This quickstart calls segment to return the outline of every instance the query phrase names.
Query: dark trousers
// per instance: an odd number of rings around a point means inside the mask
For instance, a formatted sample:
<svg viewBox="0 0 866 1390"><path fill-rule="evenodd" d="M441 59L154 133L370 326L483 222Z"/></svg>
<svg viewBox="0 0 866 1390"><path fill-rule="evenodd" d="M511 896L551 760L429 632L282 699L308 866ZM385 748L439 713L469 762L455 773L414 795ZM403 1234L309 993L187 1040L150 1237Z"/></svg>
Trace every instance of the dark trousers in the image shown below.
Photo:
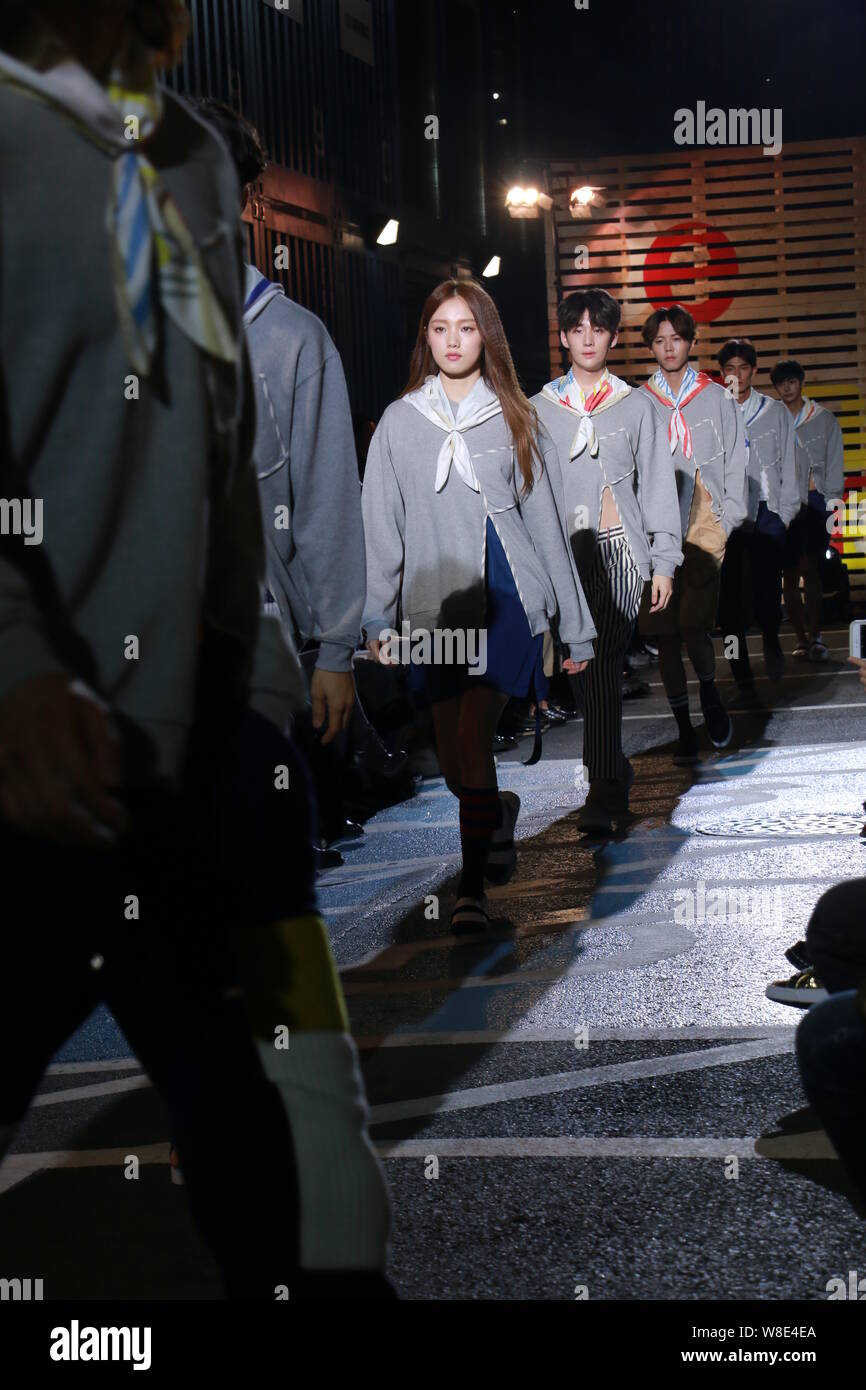
<svg viewBox="0 0 866 1390"><path fill-rule="evenodd" d="M785 546L785 530L780 518L767 510L765 503L760 502L757 522L752 530L736 529L728 538L721 576L718 619L725 643L731 636L737 639L736 655L728 660L738 685L753 680L747 647L746 634L750 626L757 625L767 643L776 644L781 624L781 591Z"/></svg>
<svg viewBox="0 0 866 1390"><path fill-rule="evenodd" d="M866 1203L866 1020L862 995L866 974L866 877L836 885L821 896L807 927L806 943L817 978L833 997L811 1008L797 1030L797 1054L806 1095ZM858 985L861 989L860 1006L857 1001Z"/></svg>
<svg viewBox="0 0 866 1390"><path fill-rule="evenodd" d="M107 854L84 853L37 840L0 823L0 872L3 889L0 988L0 1126L14 1126L23 1116L54 1053L101 1001L108 1005L167 1107L173 1141L181 1152L190 1212L223 1272L229 1297L273 1300L276 1284L292 1285L298 1261L297 1175L290 1131L277 1091L264 1075L240 1000L226 996L236 971L223 934L242 906L251 923L307 910L313 901L311 856L292 862L291 825L310 814L303 770L277 729L259 716L244 715L222 747L223 755L196 796L149 792L127 796L134 832ZM274 765L292 762L290 792L275 789Z"/></svg>

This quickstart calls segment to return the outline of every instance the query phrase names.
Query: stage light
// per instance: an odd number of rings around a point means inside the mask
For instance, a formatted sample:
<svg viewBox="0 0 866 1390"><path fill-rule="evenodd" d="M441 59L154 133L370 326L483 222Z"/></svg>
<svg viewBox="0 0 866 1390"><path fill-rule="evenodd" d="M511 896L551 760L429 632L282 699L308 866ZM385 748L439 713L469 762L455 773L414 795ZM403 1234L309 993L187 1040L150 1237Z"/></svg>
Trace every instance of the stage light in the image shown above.
<svg viewBox="0 0 866 1390"><path fill-rule="evenodd" d="M498 255L494 255L490 260L482 272L482 278L490 278L496 276L500 273L501 259Z"/></svg>
<svg viewBox="0 0 866 1390"><path fill-rule="evenodd" d="M548 195L540 192L534 185L526 188L519 186L514 186L509 191L506 198L506 207L511 216L517 218L537 218L539 208L549 211L553 204L552 198Z"/></svg>
<svg viewBox="0 0 866 1390"><path fill-rule="evenodd" d="M384 227L377 238L377 244L382 245L392 245L396 243L398 238L399 222L391 218Z"/></svg>
<svg viewBox="0 0 866 1390"><path fill-rule="evenodd" d="M573 219L587 219L592 217L593 209L604 207L606 202L602 195L603 188L584 185L575 189L571 194L568 207Z"/></svg>

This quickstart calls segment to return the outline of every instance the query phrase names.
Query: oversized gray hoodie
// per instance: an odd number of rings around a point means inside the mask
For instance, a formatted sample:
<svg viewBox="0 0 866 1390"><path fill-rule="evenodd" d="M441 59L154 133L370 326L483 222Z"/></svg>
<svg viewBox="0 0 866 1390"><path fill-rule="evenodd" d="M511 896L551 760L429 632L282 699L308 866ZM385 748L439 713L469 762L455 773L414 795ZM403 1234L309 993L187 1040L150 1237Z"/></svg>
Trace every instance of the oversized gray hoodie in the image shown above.
<svg viewBox="0 0 866 1390"><path fill-rule="evenodd" d="M140 380L137 398L129 392L130 366L115 304L106 216L113 159L54 105L27 90L28 72L2 59L14 81L0 80L0 498L29 496L43 503L44 532L40 546L26 546L21 536L0 536L0 697L38 674L75 671L148 738L141 767L128 770L130 780L177 779L197 709L195 701L204 634L225 644L220 689L204 689L204 698L251 691L255 705L282 724L302 700L303 680L276 621L259 620L264 563L261 514L251 455L254 423L252 389L245 351L236 365L213 363L165 316L156 373ZM237 174L220 140L176 97L166 91L164 119L148 144L148 157L183 215L217 294L241 344L242 278ZM45 228L47 191L62 211L63 231L56 237Z"/></svg>
<svg viewBox="0 0 866 1390"><path fill-rule="evenodd" d="M316 666L332 671L351 671L364 603L365 565L361 497L350 406L340 357L322 321L286 296L281 286L268 281L254 266L246 266L246 306L244 320L256 392L257 424L254 454L266 533L268 587L301 644L313 638L320 643Z"/></svg>
<svg viewBox="0 0 866 1390"><path fill-rule="evenodd" d="M786 528L797 514L801 505L800 488L797 468L795 431L790 413L781 401L765 396L752 388L745 400L739 404L745 434L747 453L747 514L749 522L754 523L757 518L760 501L765 501L769 510L780 516Z"/></svg>
<svg viewBox="0 0 866 1390"><path fill-rule="evenodd" d="M844 495L844 448L842 431L833 413L809 398L805 403L808 407L803 419L795 428L797 472L798 486L801 504L808 503L810 472L818 492L824 496L826 502L842 499Z"/></svg>
<svg viewBox="0 0 866 1390"><path fill-rule="evenodd" d="M502 543L533 636L557 625L560 640L574 661L591 659L596 632L563 531L555 496L559 469L555 446L543 429L538 436L545 466L534 465L534 485L526 497L519 496L521 484L509 431L501 412L463 432L480 490L476 493L452 466L442 490L436 491L438 460L447 434L402 398L386 408L370 444L362 494L367 563L367 594L363 622L365 640L377 640L385 629L399 630L401 621L421 630L483 628L485 611L486 522L489 516ZM495 404L495 395L481 378L457 409L456 429L478 408ZM428 378L443 410L451 410L438 376Z"/></svg>
<svg viewBox="0 0 866 1390"><path fill-rule="evenodd" d="M598 443L598 455L593 458L587 445L575 458L569 457L581 415L542 391L531 399L541 421L553 439L557 449L563 487L561 509L579 572L585 583L593 565L604 487L611 489L631 552L645 581L654 573L671 578L682 561L680 518L674 472L668 445L646 394L631 388L626 396L591 416Z"/></svg>
<svg viewBox="0 0 866 1390"><path fill-rule="evenodd" d="M691 456L686 458L681 440L672 456L676 477L683 536L687 532L695 485L696 470L700 470L702 485L710 495L713 512L728 536L745 520L747 509L746 451L740 411L728 393L715 382L710 382L680 408L691 439ZM651 377L644 389L656 410L666 436L670 427L672 408L658 397Z"/></svg>

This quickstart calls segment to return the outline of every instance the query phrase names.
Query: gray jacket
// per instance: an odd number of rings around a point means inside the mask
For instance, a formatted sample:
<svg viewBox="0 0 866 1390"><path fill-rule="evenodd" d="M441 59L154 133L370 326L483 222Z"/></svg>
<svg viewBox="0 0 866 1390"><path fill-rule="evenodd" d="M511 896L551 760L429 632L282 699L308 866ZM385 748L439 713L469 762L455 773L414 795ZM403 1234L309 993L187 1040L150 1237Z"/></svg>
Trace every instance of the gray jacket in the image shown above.
<svg viewBox="0 0 866 1390"><path fill-rule="evenodd" d="M386 409L370 444L362 494L367 561L367 596L363 622L365 640L376 639L385 628L397 629L407 619L413 629L484 627L486 523L489 515L502 542L533 636L557 623L560 640L575 661L591 658L596 633L564 534L555 499L558 464L553 440L542 431L539 437L545 467L535 466L535 483L526 498L518 497L520 483L511 438L501 412L464 433L481 491L475 493L452 467L444 487L436 493L437 458L447 435L405 400L397 400ZM457 424L469 414L472 406L494 397L481 379L458 411Z"/></svg>
<svg viewBox="0 0 866 1390"><path fill-rule="evenodd" d="M131 400L124 387L131 369L118 320L105 225L113 161L54 106L0 80L0 492L7 499L25 489L44 504L44 537L39 547L4 545L0 559L0 696L39 674L75 670L149 738L140 776L177 777L196 712L195 693L203 633L219 634L232 654L218 690L203 690L205 700L235 687L282 724L302 699L303 679L275 621L259 620L264 563L261 515L251 452L254 426L252 388L245 352L236 366L212 362L164 315L162 365ZM164 120L148 144L148 157L180 209L240 343L243 287L237 174L220 140L176 97L166 91ZM48 188L74 232L62 256L53 255L44 217ZM127 659L128 636L139 637L138 659Z"/></svg>
<svg viewBox="0 0 866 1390"><path fill-rule="evenodd" d="M586 581L594 560L604 487L609 487L619 512L629 547L645 581L654 573L671 578L683 559L680 522L674 473L668 445L646 393L631 389L628 395L592 417L599 446L597 458L591 457L588 445L572 460L569 453L580 418L578 413L541 392L531 399L540 419L556 444L563 486L561 509L580 576Z"/></svg>
<svg viewBox="0 0 866 1390"><path fill-rule="evenodd" d="M321 644L315 665L329 671L350 671L364 603L365 565L360 488L349 400L340 357L322 321L286 297L282 287L268 281L255 267L247 266L245 324L256 392L257 426L254 455L265 523L268 587L301 645L312 638Z"/></svg>
<svg viewBox="0 0 866 1390"><path fill-rule="evenodd" d="M686 460L681 442L671 457L675 468L683 536L687 532L694 491L696 470L700 470L702 484L712 498L712 511L728 535L744 521L747 512L746 451L740 411L726 391L714 382L708 385L682 408L682 414L691 435L692 457ZM666 437L669 429L672 412L653 392L645 388L644 392L656 410Z"/></svg>
<svg viewBox="0 0 866 1390"><path fill-rule="evenodd" d="M831 499L838 500L844 497L844 449L842 431L833 413L813 401L815 408L810 417L795 429L798 486L801 503L806 504L808 500L810 470L817 489L829 504Z"/></svg>
<svg viewBox="0 0 866 1390"><path fill-rule="evenodd" d="M779 515L786 527L798 513L801 503L796 456L795 431L790 413L781 401L763 395L753 389L739 407L745 432L748 458L747 471L747 517L752 524L757 518L760 500L764 500L769 510ZM747 416L753 416L747 424Z"/></svg>

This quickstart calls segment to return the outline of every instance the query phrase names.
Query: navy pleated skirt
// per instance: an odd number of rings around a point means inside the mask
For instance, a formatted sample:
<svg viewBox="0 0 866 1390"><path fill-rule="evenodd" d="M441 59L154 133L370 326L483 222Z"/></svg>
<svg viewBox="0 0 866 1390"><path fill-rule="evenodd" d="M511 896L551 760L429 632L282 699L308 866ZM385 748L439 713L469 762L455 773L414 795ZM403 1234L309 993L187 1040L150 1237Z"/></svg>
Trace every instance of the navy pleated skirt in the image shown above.
<svg viewBox="0 0 866 1390"><path fill-rule="evenodd" d="M466 665L424 665L410 663L407 669L409 688L432 703L457 697L480 684L512 696L545 699L549 684L543 672L543 633L533 637L508 561L492 520L488 517L486 525L486 671L471 675Z"/></svg>

